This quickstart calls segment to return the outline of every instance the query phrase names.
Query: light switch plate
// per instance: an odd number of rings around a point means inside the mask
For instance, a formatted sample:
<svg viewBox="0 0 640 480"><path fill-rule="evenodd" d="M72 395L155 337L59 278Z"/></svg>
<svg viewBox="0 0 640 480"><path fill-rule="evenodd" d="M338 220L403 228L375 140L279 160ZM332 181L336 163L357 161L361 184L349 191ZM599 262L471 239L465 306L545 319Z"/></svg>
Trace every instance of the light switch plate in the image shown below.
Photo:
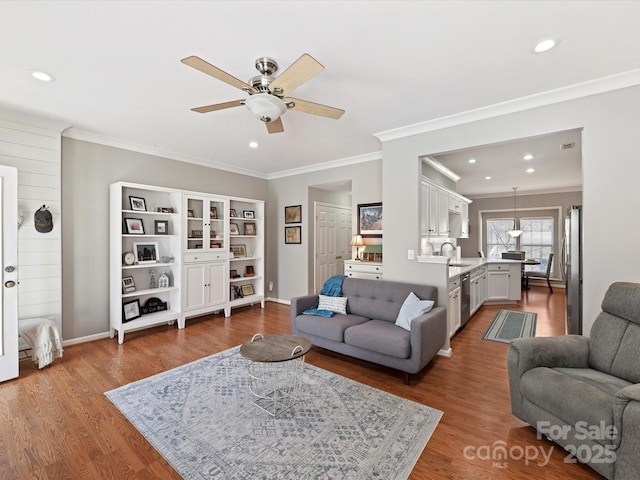
<svg viewBox="0 0 640 480"><path fill-rule="evenodd" d="M408 260L415 260L415 250L411 249L409 249L408 252Z"/></svg>

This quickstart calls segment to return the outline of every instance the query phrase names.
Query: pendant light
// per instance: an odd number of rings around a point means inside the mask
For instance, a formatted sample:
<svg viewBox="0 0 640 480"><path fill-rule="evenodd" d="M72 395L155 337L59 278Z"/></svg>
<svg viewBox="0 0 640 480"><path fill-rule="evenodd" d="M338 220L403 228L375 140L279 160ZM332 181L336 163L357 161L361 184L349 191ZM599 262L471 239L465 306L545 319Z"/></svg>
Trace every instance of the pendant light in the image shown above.
<svg viewBox="0 0 640 480"><path fill-rule="evenodd" d="M507 232L511 237L516 238L520 236L520 235L525 232L519 228L519 224L518 220L516 216L516 193L517 187L512 187L514 192L514 213L513 217L514 227L512 230L507 231Z"/></svg>

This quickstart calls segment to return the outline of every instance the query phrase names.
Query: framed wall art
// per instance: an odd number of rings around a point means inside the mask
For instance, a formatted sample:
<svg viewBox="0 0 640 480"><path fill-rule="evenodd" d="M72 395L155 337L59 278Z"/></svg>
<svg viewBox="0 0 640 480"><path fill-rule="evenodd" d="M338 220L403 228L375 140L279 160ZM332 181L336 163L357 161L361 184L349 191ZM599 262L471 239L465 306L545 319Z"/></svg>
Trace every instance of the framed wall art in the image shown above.
<svg viewBox="0 0 640 480"><path fill-rule="evenodd" d="M134 218L124 218L126 234L145 235L144 227L142 219Z"/></svg>
<svg viewBox="0 0 640 480"><path fill-rule="evenodd" d="M301 244L301 226L293 226L291 227L285 227L285 244Z"/></svg>
<svg viewBox="0 0 640 480"><path fill-rule="evenodd" d="M365 238L381 238L383 235L383 211L382 202L376 203L358 204L358 234Z"/></svg>
<svg viewBox="0 0 640 480"><path fill-rule="evenodd" d="M285 206L285 224L296 223L301 223L302 219L302 214L301 205L294 206Z"/></svg>

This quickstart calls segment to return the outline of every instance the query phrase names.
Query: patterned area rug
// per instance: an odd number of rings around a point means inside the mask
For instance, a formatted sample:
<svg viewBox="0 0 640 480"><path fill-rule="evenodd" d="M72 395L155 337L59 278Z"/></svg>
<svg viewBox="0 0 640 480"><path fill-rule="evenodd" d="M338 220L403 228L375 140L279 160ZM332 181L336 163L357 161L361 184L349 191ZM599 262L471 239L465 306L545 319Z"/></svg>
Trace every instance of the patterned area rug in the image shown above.
<svg viewBox="0 0 640 480"><path fill-rule="evenodd" d="M307 364L304 368L300 401L277 418L252 404L246 360L239 354L239 346L226 351L104 393L176 470L184 479L215 479L219 480L260 479L407 479L442 415L441 411L398 397Z"/></svg>
<svg viewBox="0 0 640 480"><path fill-rule="evenodd" d="M537 314L535 313L501 309L494 318L491 324L485 333L482 339L505 343L509 343L513 338L530 337L535 336Z"/></svg>

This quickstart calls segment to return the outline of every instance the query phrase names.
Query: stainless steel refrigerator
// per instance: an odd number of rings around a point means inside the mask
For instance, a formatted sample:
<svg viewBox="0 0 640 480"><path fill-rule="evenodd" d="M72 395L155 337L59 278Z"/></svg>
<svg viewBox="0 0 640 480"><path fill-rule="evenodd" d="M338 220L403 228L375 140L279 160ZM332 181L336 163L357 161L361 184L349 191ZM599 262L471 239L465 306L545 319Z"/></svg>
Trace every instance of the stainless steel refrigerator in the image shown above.
<svg viewBox="0 0 640 480"><path fill-rule="evenodd" d="M561 257L563 261L562 269L566 287L566 334L582 334L582 286L583 282L582 275L582 206L572 206L567 209L567 215L565 219L565 232Z"/></svg>

